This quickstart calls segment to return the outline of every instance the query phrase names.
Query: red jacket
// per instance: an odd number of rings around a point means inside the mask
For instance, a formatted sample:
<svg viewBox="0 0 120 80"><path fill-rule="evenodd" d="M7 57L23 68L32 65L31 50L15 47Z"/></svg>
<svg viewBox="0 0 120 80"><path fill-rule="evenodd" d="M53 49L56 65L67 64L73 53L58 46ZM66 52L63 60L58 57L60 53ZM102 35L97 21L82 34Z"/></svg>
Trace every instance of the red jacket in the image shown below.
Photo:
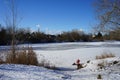
<svg viewBox="0 0 120 80"><path fill-rule="evenodd" d="M80 64L80 60L79 59L75 62L78 64Z"/></svg>

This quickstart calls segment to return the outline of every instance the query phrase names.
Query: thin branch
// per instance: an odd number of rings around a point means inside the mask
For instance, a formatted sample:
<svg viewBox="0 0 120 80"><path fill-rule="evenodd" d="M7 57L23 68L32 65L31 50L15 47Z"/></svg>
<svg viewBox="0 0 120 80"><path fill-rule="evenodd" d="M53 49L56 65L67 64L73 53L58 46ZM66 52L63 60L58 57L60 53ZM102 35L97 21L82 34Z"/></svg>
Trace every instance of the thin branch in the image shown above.
<svg viewBox="0 0 120 80"><path fill-rule="evenodd" d="M120 25L120 23L112 21L108 21L110 22L117 25Z"/></svg>

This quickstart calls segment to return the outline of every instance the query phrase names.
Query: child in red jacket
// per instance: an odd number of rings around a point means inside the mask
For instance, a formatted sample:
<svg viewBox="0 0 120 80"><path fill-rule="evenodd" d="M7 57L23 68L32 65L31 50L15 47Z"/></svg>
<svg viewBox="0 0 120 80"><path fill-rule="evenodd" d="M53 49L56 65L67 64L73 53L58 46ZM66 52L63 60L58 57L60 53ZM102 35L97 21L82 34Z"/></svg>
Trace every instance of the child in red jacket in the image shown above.
<svg viewBox="0 0 120 80"><path fill-rule="evenodd" d="M81 63L80 65L80 59L76 59L78 60L74 63L73 64L73 65L77 65L77 69L83 68L82 65Z"/></svg>
<svg viewBox="0 0 120 80"><path fill-rule="evenodd" d="M79 58L76 62L76 64L80 64L80 61Z"/></svg>

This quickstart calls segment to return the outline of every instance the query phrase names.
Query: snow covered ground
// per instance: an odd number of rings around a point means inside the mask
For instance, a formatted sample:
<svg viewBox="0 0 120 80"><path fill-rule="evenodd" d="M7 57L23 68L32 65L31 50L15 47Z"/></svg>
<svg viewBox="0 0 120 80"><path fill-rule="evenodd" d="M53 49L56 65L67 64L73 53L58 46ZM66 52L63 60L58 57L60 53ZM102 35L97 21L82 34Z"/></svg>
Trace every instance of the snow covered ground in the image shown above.
<svg viewBox="0 0 120 80"><path fill-rule="evenodd" d="M37 55L38 60L40 61L44 59L45 60L59 68L62 70L52 70L46 69L42 67L31 66L10 64L4 64L0 65L0 80L97 80L98 73L99 74L101 75L103 79L101 80L119 80L120 78L120 42L116 42L111 41L113 42L84 42L78 43L80 42L70 43L63 43L45 44L29 44L29 46L32 46ZM95 56L98 55L102 54L103 53L112 53L116 55L116 57L114 58L103 59L99 60L95 60ZM76 70L76 66L71 65L78 59L80 59L82 64L83 62L85 67L79 70ZM7 48L8 50L9 46L1 46L0 49L2 51ZM104 68L101 69L100 66L97 65L100 64L102 63L104 64ZM28 44L26 45L19 45L19 47L24 46L28 46ZM116 62L117 61L116 65L112 63ZM87 61L90 60L90 61L88 64Z"/></svg>
<svg viewBox="0 0 120 80"><path fill-rule="evenodd" d="M98 80L97 77L99 74L103 77L102 78L101 80L118 80L120 79L120 58L110 58L108 59L107 59L102 60L109 63L115 61L119 61L117 64L113 65L106 65L104 69L99 69L99 67L97 67L97 64L102 62L99 60L94 60L89 63L86 63L86 67L79 70L65 70L61 71L57 70L52 70L46 69L42 67L30 66L22 65L8 64L4 64L0 65L0 80Z"/></svg>
<svg viewBox="0 0 120 80"><path fill-rule="evenodd" d="M42 58L43 59L44 59L48 61L54 65L58 67L68 67L66 68L70 67L69 68L75 67L70 64L74 63L77 59L80 59L81 61L81 63L87 62L89 60L94 60L97 55L100 55L104 53L112 53L116 55L116 56L120 56L120 42L82 42L78 43L80 42L76 42L74 43L65 43L49 44L45 44L35 45L31 45L35 48L36 47L40 47L40 49L36 49L35 52L37 53L38 59L40 62Z"/></svg>

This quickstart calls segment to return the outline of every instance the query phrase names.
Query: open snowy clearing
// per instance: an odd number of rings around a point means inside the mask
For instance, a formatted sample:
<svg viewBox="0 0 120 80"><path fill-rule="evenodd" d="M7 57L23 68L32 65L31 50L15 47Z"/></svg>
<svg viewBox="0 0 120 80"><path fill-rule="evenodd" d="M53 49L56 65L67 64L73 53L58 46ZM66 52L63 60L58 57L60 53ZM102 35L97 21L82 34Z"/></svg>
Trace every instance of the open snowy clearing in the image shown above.
<svg viewBox="0 0 120 80"><path fill-rule="evenodd" d="M61 69L62 70L51 70L40 67L33 66L17 65L13 64L9 65L10 64L4 64L0 65L0 80L97 80L98 73L99 74L101 74L103 79L104 80L119 80L120 78L120 42L83 42L79 43L63 43L45 44L29 44L30 47L31 46L32 46L37 55L38 61L45 60L50 63L51 63L51 66L55 66ZM99 60L95 60L95 56L102 54L103 53L112 53L116 55L116 57L115 58L111 58ZM71 65L79 58L81 61L82 64L83 62L86 67L79 70L76 70L76 66ZM106 68L100 69L98 66L98 64L103 63L104 61L105 67ZM7 46L1 46L0 48L3 52L4 48L10 48ZM116 64L112 64L116 61L119 62ZM86 63L89 59L90 61L90 63ZM20 44L19 47L23 46L22 44L21 46ZM28 43L27 45L24 45L24 46L28 46Z"/></svg>

